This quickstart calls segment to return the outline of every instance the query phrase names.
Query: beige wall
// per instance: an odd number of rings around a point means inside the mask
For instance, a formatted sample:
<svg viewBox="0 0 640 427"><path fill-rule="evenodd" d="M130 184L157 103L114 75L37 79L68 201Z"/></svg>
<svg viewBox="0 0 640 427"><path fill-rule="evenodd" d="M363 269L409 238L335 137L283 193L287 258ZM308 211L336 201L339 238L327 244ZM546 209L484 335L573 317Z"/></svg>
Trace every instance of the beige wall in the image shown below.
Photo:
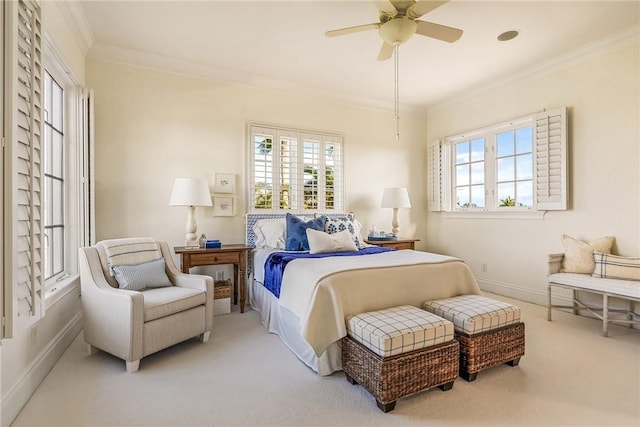
<svg viewBox="0 0 640 427"><path fill-rule="evenodd" d="M236 217L213 217L211 208L197 208L198 232L227 243L243 243L246 206L246 124L251 121L341 133L345 136L346 186L346 209L355 212L367 230L374 223L380 228L390 229L392 211L379 208L383 187L388 186L408 186L414 208L401 211L400 220L404 230L425 240L426 193L421 171L426 161L424 118L405 115L401 121L401 141L395 141L395 123L392 112L384 112L317 99L306 98L134 67L89 60L87 64L87 84L95 90L96 130L96 233L98 239L132 236L151 236L168 241L171 246L184 244L186 208L167 206L175 177L189 176L211 178L215 172L236 174Z"/></svg>
<svg viewBox="0 0 640 427"><path fill-rule="evenodd" d="M543 220L455 219L441 213L428 213L428 249L461 257L467 261L481 282L483 288L541 303L546 292L546 257L549 252L563 252L560 236L563 232L588 241L608 234L616 237L615 252L625 255L640 255L640 144L639 47L637 43L631 46L620 47L553 73L511 85L507 88L494 90L467 100L431 109L428 113L428 140L433 141L458 132L540 110L569 106L569 157L570 207L568 211L548 212ZM487 273L481 273L482 263L487 265Z"/></svg>

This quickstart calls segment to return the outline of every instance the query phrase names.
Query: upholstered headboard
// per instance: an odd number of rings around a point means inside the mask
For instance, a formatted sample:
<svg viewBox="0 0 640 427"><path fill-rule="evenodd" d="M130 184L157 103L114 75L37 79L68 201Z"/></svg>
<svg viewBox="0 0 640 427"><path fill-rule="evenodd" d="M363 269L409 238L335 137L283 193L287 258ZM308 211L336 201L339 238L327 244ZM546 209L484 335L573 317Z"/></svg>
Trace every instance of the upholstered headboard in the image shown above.
<svg viewBox="0 0 640 427"><path fill-rule="evenodd" d="M282 218L286 217L286 213L278 214L280 213L247 213L246 216L246 222L245 239L246 245L255 248L255 234L253 228L255 224L258 220L265 219L273 219ZM331 218L344 216L348 214L345 213L323 213L317 215L323 215ZM309 217L313 216L313 214L295 214L297 215Z"/></svg>

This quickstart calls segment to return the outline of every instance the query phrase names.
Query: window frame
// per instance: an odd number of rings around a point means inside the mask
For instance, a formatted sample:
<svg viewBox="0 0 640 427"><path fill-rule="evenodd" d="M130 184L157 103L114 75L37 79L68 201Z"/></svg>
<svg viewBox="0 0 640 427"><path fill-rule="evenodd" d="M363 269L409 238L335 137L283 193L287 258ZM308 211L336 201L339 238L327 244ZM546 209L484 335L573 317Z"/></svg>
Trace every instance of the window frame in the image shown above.
<svg viewBox="0 0 640 427"><path fill-rule="evenodd" d="M247 126L248 141L247 188L247 204L249 213L285 213L306 214L340 212L344 211L344 180L345 150L344 139L339 133L321 132L250 122ZM282 207L281 177L275 175L282 169L283 156L273 156L271 160L266 162L263 171L256 170L256 137L271 137L272 141L271 153L282 153L282 141L288 141L294 147L288 152L288 161L290 168L284 168L291 173L287 176L288 184L288 207ZM305 144L318 144L314 152L312 165L315 177L311 185L316 196L316 206L312 208L305 208L305 197L309 191L310 186L305 179L306 172L305 165L308 166L309 151L305 149ZM271 201L269 207L261 208L256 207L256 184L258 173L271 183ZM339 146L336 158L332 175L332 185L328 185L327 178L328 169L326 152L331 145ZM328 202L328 192L333 194L332 202ZM279 194L278 201L274 203L273 194ZM264 193L265 199L270 194Z"/></svg>
<svg viewBox="0 0 640 427"><path fill-rule="evenodd" d="M566 106L558 109L531 114L453 135L432 143L429 148L430 181L429 190L429 211L444 212L448 217L469 218L521 218L542 219L547 210L567 210L567 121ZM497 158L497 134L529 126L532 128L532 194L533 198L531 206L500 206L497 191L498 184L496 166ZM485 207L456 207L456 143L473 140L484 137L485 143L484 170Z"/></svg>

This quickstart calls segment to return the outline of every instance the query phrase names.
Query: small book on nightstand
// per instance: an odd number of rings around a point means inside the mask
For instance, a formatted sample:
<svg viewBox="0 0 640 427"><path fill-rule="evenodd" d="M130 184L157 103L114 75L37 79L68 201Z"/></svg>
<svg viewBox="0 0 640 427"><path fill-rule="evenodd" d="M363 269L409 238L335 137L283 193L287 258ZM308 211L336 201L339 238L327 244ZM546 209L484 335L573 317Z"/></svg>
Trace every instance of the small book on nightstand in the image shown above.
<svg viewBox="0 0 640 427"><path fill-rule="evenodd" d="M209 239L205 241L205 249L216 248L221 248L221 244L220 240L209 240Z"/></svg>

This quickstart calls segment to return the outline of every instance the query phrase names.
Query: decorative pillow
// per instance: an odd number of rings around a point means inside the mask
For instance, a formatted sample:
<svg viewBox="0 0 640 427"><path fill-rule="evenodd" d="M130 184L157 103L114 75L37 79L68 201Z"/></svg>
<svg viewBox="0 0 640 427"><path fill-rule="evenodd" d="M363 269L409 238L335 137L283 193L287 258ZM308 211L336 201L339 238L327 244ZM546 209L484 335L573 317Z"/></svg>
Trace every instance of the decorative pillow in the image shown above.
<svg viewBox="0 0 640 427"><path fill-rule="evenodd" d="M165 260L161 258L159 259L134 265L118 265L112 267L113 272L120 289L132 290L137 291L142 291L149 288L155 288L173 286L165 272Z"/></svg>
<svg viewBox="0 0 640 427"><path fill-rule="evenodd" d="M565 248L562 269L559 271L569 273L582 273L593 274L595 266L593 255L594 250L600 252L608 254L610 253L614 241L614 237L608 236L586 243L585 243L565 234L560 237Z"/></svg>
<svg viewBox="0 0 640 427"><path fill-rule="evenodd" d="M357 248L360 249L366 246L360 234L361 224L355 220L353 213L346 214L348 215L337 217L326 217L326 219L324 231L331 234L347 230L350 234Z"/></svg>
<svg viewBox="0 0 640 427"><path fill-rule="evenodd" d="M321 231L324 230L326 218L322 217L314 218L308 221L291 214L287 213L286 218L286 233L285 250L292 251L309 251L309 243L307 238L306 231L309 228Z"/></svg>
<svg viewBox="0 0 640 427"><path fill-rule="evenodd" d="M283 218L269 219L265 219L259 220L254 224L253 229L255 236L255 244L256 248L266 248L285 249L286 221L284 217Z"/></svg>
<svg viewBox="0 0 640 427"><path fill-rule="evenodd" d="M595 268L592 275L593 277L623 279L640 281L640 257L626 257L608 254L596 251L594 251L594 256Z"/></svg>
<svg viewBox="0 0 640 427"><path fill-rule="evenodd" d="M306 231L309 244L309 250L312 254L317 253L338 252L357 251L358 249L355 244L350 233L346 230L332 234L331 234L309 228Z"/></svg>

